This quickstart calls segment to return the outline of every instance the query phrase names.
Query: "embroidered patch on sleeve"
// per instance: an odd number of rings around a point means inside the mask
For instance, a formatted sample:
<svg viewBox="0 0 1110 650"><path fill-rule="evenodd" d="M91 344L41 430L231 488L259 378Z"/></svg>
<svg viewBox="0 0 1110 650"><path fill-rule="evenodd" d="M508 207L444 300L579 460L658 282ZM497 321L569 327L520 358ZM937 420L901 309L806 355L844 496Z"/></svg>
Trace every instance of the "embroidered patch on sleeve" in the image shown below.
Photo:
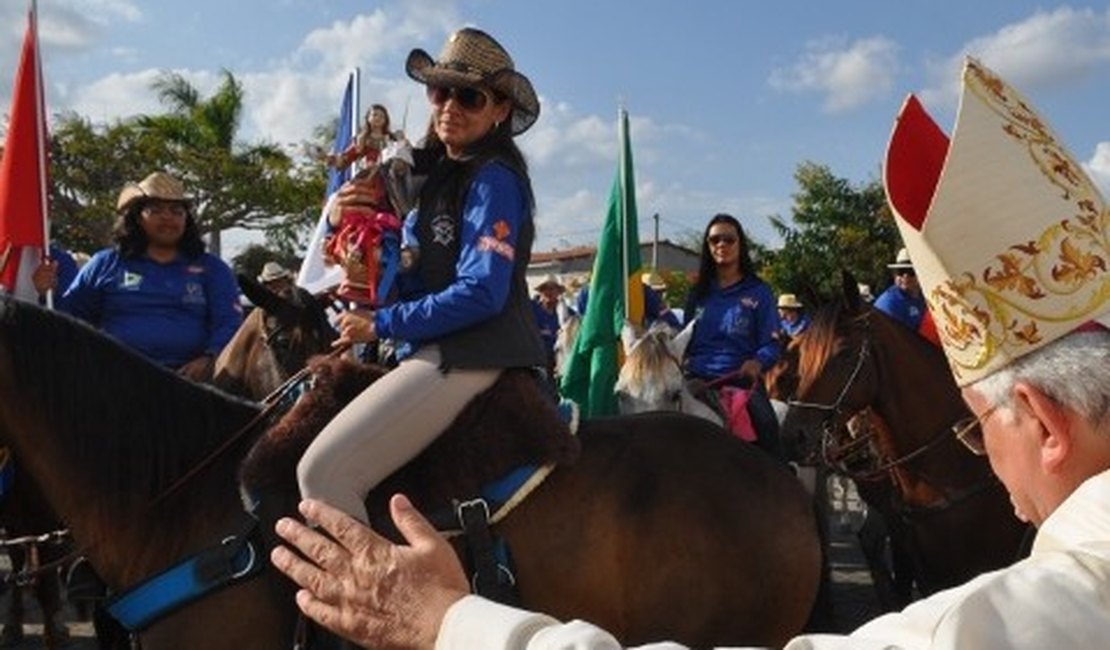
<svg viewBox="0 0 1110 650"><path fill-rule="evenodd" d="M478 249L481 251L490 251L499 255L511 262L515 260L515 250L513 246L505 240L511 234L511 226L504 220L500 220L492 225L492 235L484 235L479 238L478 243Z"/></svg>

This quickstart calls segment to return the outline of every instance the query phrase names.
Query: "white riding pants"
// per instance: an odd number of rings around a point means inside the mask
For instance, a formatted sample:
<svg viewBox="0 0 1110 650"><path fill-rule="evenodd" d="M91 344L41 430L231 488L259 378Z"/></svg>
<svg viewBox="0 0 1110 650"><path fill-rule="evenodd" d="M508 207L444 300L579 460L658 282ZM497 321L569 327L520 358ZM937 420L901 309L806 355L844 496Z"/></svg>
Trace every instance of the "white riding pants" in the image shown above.
<svg viewBox="0 0 1110 650"><path fill-rule="evenodd" d="M442 433L474 397L494 384L503 369L464 370L440 368L440 352L438 346L431 345L423 348L363 391L332 419L309 446L298 465L297 472L301 495L325 501L365 523L369 521L364 502L367 493L392 473L414 458Z"/></svg>

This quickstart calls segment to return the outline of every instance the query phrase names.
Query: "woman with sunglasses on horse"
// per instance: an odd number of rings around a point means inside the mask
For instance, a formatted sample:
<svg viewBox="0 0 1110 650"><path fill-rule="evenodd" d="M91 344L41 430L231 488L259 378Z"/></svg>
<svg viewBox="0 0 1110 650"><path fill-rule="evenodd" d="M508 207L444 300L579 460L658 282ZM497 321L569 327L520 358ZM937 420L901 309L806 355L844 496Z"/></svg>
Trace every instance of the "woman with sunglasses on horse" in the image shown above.
<svg viewBox="0 0 1110 650"><path fill-rule="evenodd" d="M709 221L704 234L698 278L690 291L684 311L687 324L698 319L685 355L686 372L695 395L705 392L705 387L731 386L749 390L747 411L756 435L756 444L781 460L777 418L763 388L762 373L777 362L781 349L774 335L779 325L774 295L770 286L757 276L751 258L747 238L738 220L727 214L717 214Z"/></svg>
<svg viewBox="0 0 1110 650"><path fill-rule="evenodd" d="M372 309L346 312L339 321L339 345L387 338L400 341L399 366L363 391L330 422L307 449L297 468L302 495L325 500L364 522L368 519L363 500L371 489L433 442L476 395L491 387L506 368L543 366L546 359L533 317L525 276L534 235L534 203L527 165L513 138L528 129L539 116L539 102L529 79L515 70L511 57L495 39L478 29L465 28L450 36L438 61L419 48L408 55L406 72L425 87L432 108L433 138L423 147L437 157L421 190L418 207L405 218L403 268L399 301ZM356 208L373 193L357 179L342 187L332 209Z"/></svg>

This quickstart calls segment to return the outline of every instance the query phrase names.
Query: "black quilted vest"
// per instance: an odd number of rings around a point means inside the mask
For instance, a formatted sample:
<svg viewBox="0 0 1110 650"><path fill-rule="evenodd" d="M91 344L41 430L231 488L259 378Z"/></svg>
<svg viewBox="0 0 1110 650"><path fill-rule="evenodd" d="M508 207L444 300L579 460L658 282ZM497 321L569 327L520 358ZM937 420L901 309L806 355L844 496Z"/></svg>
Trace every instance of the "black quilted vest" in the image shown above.
<svg viewBox="0 0 1110 650"><path fill-rule="evenodd" d="M547 361L531 308L525 274L529 262L534 235L534 223L530 214L522 221L516 244L510 290L502 311L492 318L441 337L436 343L440 346L442 363L445 368L501 368L543 366ZM515 166L503 159L487 157L460 161L444 158L433 169L422 190L415 231L419 249L418 273L425 289L434 293L442 290L455 281L460 248L462 210L471 181L482 165L500 162L515 170ZM526 198L531 203L530 188L525 183Z"/></svg>

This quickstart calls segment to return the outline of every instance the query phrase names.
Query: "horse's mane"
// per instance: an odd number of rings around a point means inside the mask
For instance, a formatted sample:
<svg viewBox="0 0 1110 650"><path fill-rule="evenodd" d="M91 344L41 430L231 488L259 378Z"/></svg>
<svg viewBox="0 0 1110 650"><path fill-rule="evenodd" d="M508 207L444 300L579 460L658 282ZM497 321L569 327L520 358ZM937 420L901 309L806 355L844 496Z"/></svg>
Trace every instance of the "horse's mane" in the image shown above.
<svg viewBox="0 0 1110 650"><path fill-rule="evenodd" d="M894 338L900 354L911 353L924 362L920 369L935 373L938 378L952 380L942 351L924 338L872 306L865 305L860 313L852 313L842 300L833 300L818 307L812 314L811 324L798 338L798 395L805 394L821 374L828 360L840 352L851 330L860 319L868 319L872 325L881 327Z"/></svg>
<svg viewBox="0 0 1110 650"><path fill-rule="evenodd" d="M817 307L811 315L811 322L804 332L797 337L798 367L798 380L797 395L804 395L820 376L827 362L843 348L843 343L848 332L848 325L842 317L844 309L842 301L834 300Z"/></svg>
<svg viewBox="0 0 1110 650"><path fill-rule="evenodd" d="M649 403L659 403L666 394L682 389L682 375L680 367L668 348L668 341L673 336L669 328L656 328L652 327L639 341L629 353L621 367L615 389ZM675 364L676 372L668 374L666 370L670 364ZM679 379L675 386L674 378Z"/></svg>
<svg viewBox="0 0 1110 650"><path fill-rule="evenodd" d="M191 382L151 362L110 337L72 317L8 298L0 298L0 398L17 400L20 411L37 413L50 435L48 439L27 442L26 449L34 450L47 443L76 460L73 470L90 492L125 508L146 503L180 477L259 412L260 406ZM241 454L232 452L224 462L235 463ZM14 442L18 435L10 430L2 434ZM190 486L190 496L207 501Z"/></svg>

